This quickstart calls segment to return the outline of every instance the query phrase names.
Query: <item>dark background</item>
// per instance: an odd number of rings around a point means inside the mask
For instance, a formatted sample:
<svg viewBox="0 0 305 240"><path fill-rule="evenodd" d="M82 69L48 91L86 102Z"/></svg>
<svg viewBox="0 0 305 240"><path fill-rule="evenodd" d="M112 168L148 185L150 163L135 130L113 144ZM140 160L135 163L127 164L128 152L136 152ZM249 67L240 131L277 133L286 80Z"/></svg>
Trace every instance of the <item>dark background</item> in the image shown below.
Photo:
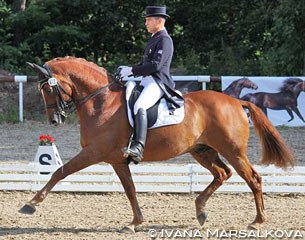
<svg viewBox="0 0 305 240"><path fill-rule="evenodd" d="M172 69L174 73L207 75L288 76L299 76L305 74L305 0L230 0L182 0L160 1L89 0L85 1L77 0L14 0L8 1L0 0L0 69L22 74L30 72L25 63L29 61L40 64L55 57L71 55L85 58L105 67L108 71L113 71L120 65L136 64L140 61L143 49L149 35L145 29L143 14L146 5L166 5L170 16L167 22L167 28L174 41L175 51Z"/></svg>

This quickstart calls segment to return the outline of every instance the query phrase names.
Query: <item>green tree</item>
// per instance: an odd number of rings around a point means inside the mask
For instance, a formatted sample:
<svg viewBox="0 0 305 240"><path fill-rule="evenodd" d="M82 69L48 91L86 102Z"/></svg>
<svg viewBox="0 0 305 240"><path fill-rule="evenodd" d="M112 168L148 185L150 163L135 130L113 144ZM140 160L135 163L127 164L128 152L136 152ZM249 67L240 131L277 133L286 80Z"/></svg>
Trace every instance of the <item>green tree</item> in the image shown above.
<svg viewBox="0 0 305 240"><path fill-rule="evenodd" d="M198 59L198 64L190 71L201 72L213 75L260 75L260 64L259 59L265 48L265 36L272 23L272 10L274 6L273 1L259 1L261 0L246 1L204 0L206 1L195 0L190 2L184 1L179 2L174 16L183 29L183 33L175 40L179 42L178 48L180 53L179 57L183 65L190 59Z"/></svg>
<svg viewBox="0 0 305 240"><path fill-rule="evenodd" d="M65 0L12 0L8 1L0 0L0 67L11 71L24 73L28 71L25 62L32 61L40 64L55 57L69 55L86 58L99 64L113 72L118 65L129 64L135 64L141 60L143 48L149 36L145 28L142 14L146 5L167 5L170 17L167 21L167 28L174 40L175 52L173 60L173 67L178 68L187 74L234 75L299 75L305 73L305 29L304 0L253 0L249 1L203 0L142 1L106 0L71 1ZM13 11L15 2L19 4L27 2L24 11Z"/></svg>
<svg viewBox="0 0 305 240"><path fill-rule="evenodd" d="M270 73L270 75L305 75L305 0L279 0L273 11L273 21L274 23L270 30L270 35L268 38L268 49L262 58L263 66L264 73Z"/></svg>

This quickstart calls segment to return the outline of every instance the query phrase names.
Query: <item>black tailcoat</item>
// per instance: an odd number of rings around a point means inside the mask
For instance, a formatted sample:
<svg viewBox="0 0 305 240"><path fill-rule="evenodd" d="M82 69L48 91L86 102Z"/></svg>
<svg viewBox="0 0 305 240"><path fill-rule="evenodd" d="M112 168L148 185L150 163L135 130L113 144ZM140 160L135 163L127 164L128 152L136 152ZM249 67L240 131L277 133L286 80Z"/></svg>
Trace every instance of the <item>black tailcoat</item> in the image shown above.
<svg viewBox="0 0 305 240"><path fill-rule="evenodd" d="M133 75L138 76L146 76L151 75L157 82L161 82L174 90L175 84L170 74L170 66L172 59L174 49L172 40L171 38L165 29L163 29L152 36L149 40L145 48L143 57L142 62L138 65L132 66Z"/></svg>

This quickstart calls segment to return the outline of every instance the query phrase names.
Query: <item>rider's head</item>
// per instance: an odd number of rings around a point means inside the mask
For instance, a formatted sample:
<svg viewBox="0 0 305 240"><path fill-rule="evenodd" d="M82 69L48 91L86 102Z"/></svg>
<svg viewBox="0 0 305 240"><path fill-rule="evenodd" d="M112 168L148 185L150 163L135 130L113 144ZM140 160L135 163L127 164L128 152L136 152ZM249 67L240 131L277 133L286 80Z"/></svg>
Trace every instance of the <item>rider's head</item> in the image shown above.
<svg viewBox="0 0 305 240"><path fill-rule="evenodd" d="M148 32L153 34L159 31L164 28L166 18L169 17L166 13L166 7L162 6L147 6L146 9L146 14L144 15L145 19L146 19L145 24L147 28Z"/></svg>

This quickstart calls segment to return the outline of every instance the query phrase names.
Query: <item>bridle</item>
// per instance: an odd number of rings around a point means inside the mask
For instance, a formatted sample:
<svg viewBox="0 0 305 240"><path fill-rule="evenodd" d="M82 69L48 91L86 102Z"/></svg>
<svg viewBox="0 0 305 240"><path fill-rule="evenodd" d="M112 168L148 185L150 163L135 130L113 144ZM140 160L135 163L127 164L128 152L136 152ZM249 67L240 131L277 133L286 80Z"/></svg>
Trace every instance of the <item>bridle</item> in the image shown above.
<svg viewBox="0 0 305 240"><path fill-rule="evenodd" d="M52 89L53 94L54 93L56 99L56 103L54 104L46 104L46 108L49 109L56 109L55 113L59 116L60 115L67 118L66 111L69 112L75 111L73 110L71 111L73 105L73 101L72 96L69 95L59 84L56 78L52 77L47 77L39 81L38 90L41 91L47 83ZM69 100L64 100L63 94L69 96Z"/></svg>
<svg viewBox="0 0 305 240"><path fill-rule="evenodd" d="M53 76L51 68L46 64L44 64L43 67L46 71L47 73L45 74L43 79L39 81L38 86L39 91L41 91L47 83L52 89L52 93L53 92L56 98L56 103L54 104L46 104L46 108L49 109L55 109L57 110L53 113L58 117L62 117L66 118L67 116L66 112L70 113L75 111L76 107L80 106L89 100L95 97L104 91L108 88L115 83L121 84L122 86L122 80L117 73L114 76L115 81L111 81L111 82L95 91L90 94L79 99L73 99L59 83L57 79ZM63 94L69 96L68 100L64 100Z"/></svg>

